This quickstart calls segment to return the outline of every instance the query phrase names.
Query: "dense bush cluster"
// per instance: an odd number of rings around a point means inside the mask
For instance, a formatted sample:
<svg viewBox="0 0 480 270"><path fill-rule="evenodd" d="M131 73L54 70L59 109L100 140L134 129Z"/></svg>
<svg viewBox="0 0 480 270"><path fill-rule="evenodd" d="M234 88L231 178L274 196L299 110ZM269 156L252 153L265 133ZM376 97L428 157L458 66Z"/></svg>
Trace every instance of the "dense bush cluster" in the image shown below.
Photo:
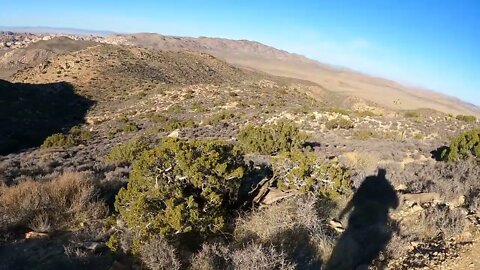
<svg viewBox="0 0 480 270"><path fill-rule="evenodd" d="M457 115L456 118L458 120L470 123L475 122L477 120L475 116L471 115Z"/></svg>
<svg viewBox="0 0 480 270"><path fill-rule="evenodd" d="M280 189L285 190L295 189L304 192L311 192L316 195L321 195L333 199L337 198L341 194L345 194L350 192L352 187L350 180L351 174L349 170L343 167L336 161L330 161L322 159L315 153L305 153L298 151L293 152L284 153L274 159L273 167L274 173L278 180L277 184Z"/></svg>
<svg viewBox="0 0 480 270"><path fill-rule="evenodd" d="M197 124L191 119L180 119L175 117L171 117L160 114L153 114L148 116L150 120L152 120L156 125L156 126L160 132L169 132L177 129L186 128L193 128L197 126Z"/></svg>
<svg viewBox="0 0 480 270"><path fill-rule="evenodd" d="M453 161L464 160L472 158L480 159L480 129L473 130L467 131L452 139L449 147L443 150L441 154L441 159L448 161Z"/></svg>
<svg viewBox="0 0 480 270"><path fill-rule="evenodd" d="M56 133L46 138L40 148L62 147L66 148L81 144L81 143L85 143L93 137L93 133L90 131L82 128L78 126L74 126L68 134Z"/></svg>
<svg viewBox="0 0 480 270"><path fill-rule="evenodd" d="M325 123L325 127L329 130L338 129L349 129L354 128L354 125L352 121L346 118L342 117L338 117L328 121Z"/></svg>
<svg viewBox="0 0 480 270"><path fill-rule="evenodd" d="M417 111L408 111L404 113L404 117L409 118L418 118L420 117L420 113Z"/></svg>
<svg viewBox="0 0 480 270"><path fill-rule="evenodd" d="M165 139L159 146L142 154L135 163L127 188L121 189L116 198L115 207L119 214L121 219L126 222L127 227L138 232L141 240L146 240L159 233L168 236L181 233L191 232L204 236L222 231L225 227L228 216L228 210L235 201L245 168L242 154L231 145L217 141L187 141L175 139Z"/></svg>
<svg viewBox="0 0 480 270"><path fill-rule="evenodd" d="M291 121L283 120L276 123L263 126L258 126L248 125L241 129L238 135L238 139L244 152L272 155L277 153L299 149L304 145L306 140L309 137L305 133L300 131L297 125Z"/></svg>
<svg viewBox="0 0 480 270"><path fill-rule="evenodd" d="M56 133L46 138L41 146L41 148L62 147L71 147L75 145L76 144L74 138L73 138L69 135L64 134L60 133Z"/></svg>

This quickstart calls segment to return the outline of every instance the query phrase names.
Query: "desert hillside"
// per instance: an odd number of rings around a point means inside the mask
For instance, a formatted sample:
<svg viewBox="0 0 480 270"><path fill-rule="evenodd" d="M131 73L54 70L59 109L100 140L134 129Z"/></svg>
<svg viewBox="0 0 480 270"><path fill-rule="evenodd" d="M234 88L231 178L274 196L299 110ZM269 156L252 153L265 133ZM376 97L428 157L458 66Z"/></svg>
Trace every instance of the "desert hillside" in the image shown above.
<svg viewBox="0 0 480 270"><path fill-rule="evenodd" d="M359 97L375 102L380 106L392 109L410 109L429 108L452 114L467 114L480 115L479 108L450 97L431 91L404 86L392 81L359 73L351 70L334 67L317 62L300 55L290 53L252 41L202 37L198 38L169 36L147 34L120 35L110 37L110 39L131 44L164 50L185 50L204 51L223 59L230 63L280 76L284 76L312 81L331 91Z"/></svg>
<svg viewBox="0 0 480 270"><path fill-rule="evenodd" d="M29 35L8 38L12 47L4 48L0 63L25 63L21 65L2 65L10 74L0 81L0 252L0 269L259 269L352 269L357 266L372 269L455 269L456 265L474 266L479 247L480 217L480 123L470 110L443 97L426 100L395 83L321 65L305 58L252 42L204 38L194 39L141 34L130 36L50 38L40 41ZM386 105L365 94L397 89L402 102ZM305 67L305 74L286 74L299 66ZM406 105L408 97L424 106ZM454 114L445 114L439 104L449 107ZM307 78L318 70L321 75Z"/></svg>
<svg viewBox="0 0 480 270"><path fill-rule="evenodd" d="M287 52L253 41L202 37L198 38L170 36L148 33L100 36L80 36L72 34L63 36L62 34L46 35L38 35L26 33L19 37L9 31L9 35L4 35L4 48L0 53L4 55L0 60L0 78L6 79L20 69L38 64L47 57L77 50L93 45L97 42L118 45L131 45L168 51L190 51L205 52L236 66L267 73L274 75L306 80L316 83L323 89L350 97L357 97L373 103L377 106L391 110L410 110L426 108L452 114L480 115L480 109L475 105L429 90L404 86L393 81L367 75L344 68L336 67L318 62L297 54ZM5 47L10 42L12 47Z"/></svg>
<svg viewBox="0 0 480 270"><path fill-rule="evenodd" d="M53 56L75 51L91 46L96 43L92 41L74 40L67 37L57 37L47 40L40 40L31 43L25 42L26 46L20 46L18 48L4 52L0 59L0 78L6 79L12 75L17 71L26 67L38 65ZM35 40L33 37L32 39L29 40Z"/></svg>

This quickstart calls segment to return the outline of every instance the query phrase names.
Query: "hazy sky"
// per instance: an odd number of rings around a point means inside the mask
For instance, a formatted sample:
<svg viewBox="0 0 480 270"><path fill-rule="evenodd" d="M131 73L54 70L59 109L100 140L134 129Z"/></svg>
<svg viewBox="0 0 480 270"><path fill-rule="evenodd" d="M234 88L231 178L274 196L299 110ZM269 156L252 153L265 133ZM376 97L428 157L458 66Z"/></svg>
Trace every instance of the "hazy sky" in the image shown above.
<svg viewBox="0 0 480 270"><path fill-rule="evenodd" d="M207 36L255 40L275 47L302 54L319 61L348 67L371 74L394 79L400 82L434 89L480 105L480 0L394 0L290 1L250 1L246 0L230 1L89 1L10 1L0 0L0 26L41 26L66 27L123 32L155 32L163 34L193 36Z"/></svg>

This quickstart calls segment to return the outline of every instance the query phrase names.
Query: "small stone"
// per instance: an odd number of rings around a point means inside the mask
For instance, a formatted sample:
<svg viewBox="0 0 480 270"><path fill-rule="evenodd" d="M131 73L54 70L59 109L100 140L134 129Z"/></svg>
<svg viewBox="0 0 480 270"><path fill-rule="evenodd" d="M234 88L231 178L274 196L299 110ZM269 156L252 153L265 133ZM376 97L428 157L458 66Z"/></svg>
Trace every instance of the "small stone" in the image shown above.
<svg viewBox="0 0 480 270"><path fill-rule="evenodd" d="M413 212L418 212L423 210L423 209L420 205L416 204L411 208L412 213Z"/></svg>
<svg viewBox="0 0 480 270"><path fill-rule="evenodd" d="M394 188L396 189L394 190L399 191L407 191L408 189L408 187L404 184L400 184Z"/></svg>
<svg viewBox="0 0 480 270"><path fill-rule="evenodd" d="M180 131L177 129L173 131L166 137L173 138L178 138L180 134Z"/></svg>
<svg viewBox="0 0 480 270"><path fill-rule="evenodd" d="M125 222L121 219L117 219L116 221L116 225L119 227L124 227L125 226Z"/></svg>
<svg viewBox="0 0 480 270"><path fill-rule="evenodd" d="M42 239L47 238L50 236L46 233L44 233L31 231L31 232L26 233L25 235L25 239Z"/></svg>

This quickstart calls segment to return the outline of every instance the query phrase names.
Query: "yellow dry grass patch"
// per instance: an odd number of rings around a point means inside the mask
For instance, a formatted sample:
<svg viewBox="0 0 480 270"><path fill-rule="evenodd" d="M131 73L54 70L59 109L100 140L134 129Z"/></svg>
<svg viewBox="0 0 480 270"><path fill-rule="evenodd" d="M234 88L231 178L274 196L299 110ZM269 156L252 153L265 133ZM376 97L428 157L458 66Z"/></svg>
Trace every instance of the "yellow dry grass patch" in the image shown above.
<svg viewBox="0 0 480 270"><path fill-rule="evenodd" d="M37 181L30 179L9 187L0 187L0 230L6 230L10 228L27 228L37 231L46 232L75 229L83 222L94 219L104 217L107 211L106 206L96 198L96 193L92 178L88 174L82 173L67 172L52 180L48 181Z"/></svg>
<svg viewBox="0 0 480 270"><path fill-rule="evenodd" d="M377 154L368 152L360 152L354 151L352 152L347 152L343 154L342 154L340 159L347 167L366 171L372 171L376 169L380 159Z"/></svg>

